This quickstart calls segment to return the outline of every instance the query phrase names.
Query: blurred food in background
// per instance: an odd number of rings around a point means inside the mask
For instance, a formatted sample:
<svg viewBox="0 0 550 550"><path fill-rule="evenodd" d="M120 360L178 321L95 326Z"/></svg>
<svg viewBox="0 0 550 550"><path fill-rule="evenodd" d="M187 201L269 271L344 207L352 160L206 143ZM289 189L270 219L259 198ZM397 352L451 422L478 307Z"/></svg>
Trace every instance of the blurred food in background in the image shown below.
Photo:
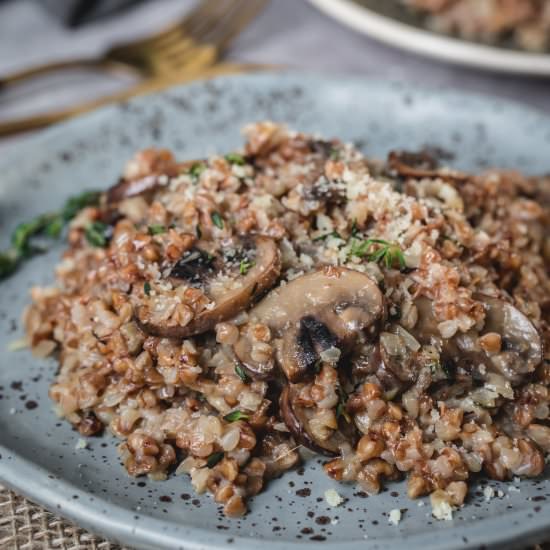
<svg viewBox="0 0 550 550"><path fill-rule="evenodd" d="M517 47L527 50L540 52L548 49L550 45L550 0L399 0L410 8L428 16L426 22L428 27L435 31L456 34L465 39L494 43L508 41Z"/></svg>

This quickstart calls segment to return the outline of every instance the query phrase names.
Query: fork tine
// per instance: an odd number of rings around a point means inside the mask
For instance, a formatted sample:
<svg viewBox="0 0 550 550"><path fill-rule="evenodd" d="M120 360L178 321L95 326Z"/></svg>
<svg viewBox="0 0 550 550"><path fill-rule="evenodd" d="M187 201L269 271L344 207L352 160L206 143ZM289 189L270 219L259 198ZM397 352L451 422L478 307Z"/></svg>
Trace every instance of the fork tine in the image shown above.
<svg viewBox="0 0 550 550"><path fill-rule="evenodd" d="M239 2L239 0L206 0L197 9L181 22L170 29L162 35L158 35L150 45L156 47L163 47L188 35L200 35L209 31L223 16L233 5Z"/></svg>
<svg viewBox="0 0 550 550"><path fill-rule="evenodd" d="M191 25L182 26L182 33L178 36L173 35L169 40L164 40L160 43L156 45L156 50L154 53L157 62L165 66L167 61L175 66L182 66L191 60L193 55L197 52L197 44L204 44L208 40L205 38L212 34L220 25L224 25L226 21L235 16L243 6L242 0L225 0L217 3L216 9L211 9L207 15L205 11L201 20L193 20Z"/></svg>
<svg viewBox="0 0 550 550"><path fill-rule="evenodd" d="M186 66L202 66L212 64L227 47L230 42L257 14L266 4L267 0L220 0L216 1L208 0L188 18L174 28L153 40L141 44L140 49L129 49L116 52L125 57L145 57L147 64L153 72L166 72L180 69Z"/></svg>
<svg viewBox="0 0 550 550"><path fill-rule="evenodd" d="M269 0L254 0L252 10L250 0L233 0L231 10L222 18L214 18L208 28L192 28L187 36L197 42L211 45L221 52L225 50L230 41L250 22L267 3ZM183 57L190 46L190 43L185 41L174 42L170 47L164 48L162 52L163 56L174 58L178 57L181 64L185 63L189 56Z"/></svg>
<svg viewBox="0 0 550 550"><path fill-rule="evenodd" d="M228 23L220 27L221 31L218 35L211 39L221 52L225 51L230 43L265 7L268 4L269 0L254 0L250 8L250 3L245 0L244 5L248 4L248 10L244 10L241 15L233 19L233 24Z"/></svg>
<svg viewBox="0 0 550 550"><path fill-rule="evenodd" d="M218 7L224 4L224 0L203 0L198 6L187 14L184 19L176 24L171 25L159 33L125 45L117 46L112 50L119 52L131 52L135 54L145 50L154 49L162 46L163 43L172 41L174 39L179 39L187 28L193 28L207 17L213 12L215 13Z"/></svg>

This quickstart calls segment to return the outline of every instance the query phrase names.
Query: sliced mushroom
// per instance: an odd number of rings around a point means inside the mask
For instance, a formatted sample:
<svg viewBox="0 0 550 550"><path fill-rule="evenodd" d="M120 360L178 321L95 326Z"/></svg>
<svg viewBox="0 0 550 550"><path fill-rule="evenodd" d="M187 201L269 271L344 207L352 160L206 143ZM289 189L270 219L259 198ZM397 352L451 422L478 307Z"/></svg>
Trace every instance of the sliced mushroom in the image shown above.
<svg viewBox="0 0 550 550"><path fill-rule="evenodd" d="M353 355L350 360L352 366L351 375L352 384L355 386L363 382L368 377L374 377L379 384L383 388L386 398L393 399L397 394L402 392L408 386L399 379L386 364L382 358L381 346L379 342L374 344L368 343L362 346L357 346L354 348Z"/></svg>
<svg viewBox="0 0 550 550"><path fill-rule="evenodd" d="M161 164L162 171L152 173L139 177L131 178L123 177L114 185L107 190L107 204L121 202L124 199L140 195L149 195L168 183L168 178L173 177L188 170L193 166L203 161L192 160L177 164Z"/></svg>
<svg viewBox="0 0 550 550"><path fill-rule="evenodd" d="M142 330L150 335L171 338L183 338L199 334L213 329L217 323L230 319L249 306L255 298L273 286L279 276L281 267L280 254L277 245L272 239L264 237L257 237L239 242L237 247L224 249L223 254L211 256L199 249L188 251L172 268L168 279L174 284L184 284L201 288L213 303L213 307L205 309L199 313L185 325L156 324L147 320L147 311L142 306L137 313L137 320ZM242 269L242 262L246 262L247 270Z"/></svg>
<svg viewBox="0 0 550 550"><path fill-rule="evenodd" d="M347 425L346 421L341 419L339 428L333 431L327 439L321 439L313 434L309 423L316 411L316 407L306 407L300 404L299 399L299 394L304 385L300 384L287 384L283 390L280 397L280 409L283 420L297 442L301 444L315 452L328 456L335 456L340 454L342 446L344 446L354 442L355 436L355 432L351 424Z"/></svg>
<svg viewBox="0 0 550 550"><path fill-rule="evenodd" d="M473 297L484 305L485 313L485 322L483 328L479 331L472 330L464 334L459 333L450 339L443 339L438 328L438 322L433 312L431 300L422 296L415 301L418 313L418 321L412 332L421 343L434 345L440 350L442 360L471 371L484 379L483 370L498 372L514 383L519 383L526 374L533 372L542 360L542 345L540 334L528 318L509 302L482 294L478 294ZM500 340L500 345L494 350L484 349L480 344L480 339L488 335L496 335Z"/></svg>
<svg viewBox="0 0 550 550"><path fill-rule="evenodd" d="M313 367L322 353L334 347L344 353L348 351L360 332L374 328L375 322L383 315L383 295L374 282L363 273L345 268L327 267L299 277L273 291L250 312L249 317L267 325L282 341L278 361L287 378L292 382L297 382L313 372Z"/></svg>
<svg viewBox="0 0 550 550"><path fill-rule="evenodd" d="M411 349L403 338L393 330L390 332L382 332L380 338L380 356L383 369L392 373L401 383L408 384L414 383L417 379L420 365L417 356L417 350Z"/></svg>
<svg viewBox="0 0 550 550"><path fill-rule="evenodd" d="M438 168L438 164L435 158L426 151L416 153L391 151L389 155L388 160L389 167L400 175L409 178L429 178L433 179L438 178L445 180L456 181L465 181L469 178L468 174L462 172L445 170Z"/></svg>
<svg viewBox="0 0 550 550"><path fill-rule="evenodd" d="M482 301L485 307L485 325L482 334L495 333L501 335L501 351L491 356L492 365L508 378L512 379L518 375L523 375L533 372L542 361L542 343L540 335L529 319L515 307L509 303L499 299L487 296L475 296L478 300Z"/></svg>
<svg viewBox="0 0 550 550"><path fill-rule="evenodd" d="M108 189L107 194L107 203L114 203L122 201L124 199L154 191L160 187L161 185L159 181L160 175L155 174L146 176L145 177L131 180L121 178L118 183Z"/></svg>

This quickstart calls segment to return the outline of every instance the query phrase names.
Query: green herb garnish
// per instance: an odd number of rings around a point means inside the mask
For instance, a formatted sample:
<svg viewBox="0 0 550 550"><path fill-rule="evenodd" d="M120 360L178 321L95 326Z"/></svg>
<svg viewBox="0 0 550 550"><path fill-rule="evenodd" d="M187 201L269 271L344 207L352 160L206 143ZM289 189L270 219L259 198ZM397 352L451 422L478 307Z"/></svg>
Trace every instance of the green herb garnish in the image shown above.
<svg viewBox="0 0 550 550"><path fill-rule="evenodd" d="M4 278L12 274L17 268L21 258L13 248L5 252L0 252L0 279Z"/></svg>
<svg viewBox="0 0 550 550"><path fill-rule="evenodd" d="M447 379L451 379L453 377L452 374L450 366L445 360L444 360L440 362L440 366Z"/></svg>
<svg viewBox="0 0 550 550"><path fill-rule="evenodd" d="M242 366L240 365L236 365L235 368L235 372L240 379L245 383L249 382L249 377Z"/></svg>
<svg viewBox="0 0 550 550"><path fill-rule="evenodd" d="M149 235L156 235L161 234L166 232L166 228L164 225L160 224L153 224L148 226L148 231Z"/></svg>
<svg viewBox="0 0 550 550"><path fill-rule="evenodd" d="M220 451L221 452L215 452L210 455L207 459L206 466L210 469L217 465L224 457L224 453Z"/></svg>
<svg viewBox="0 0 550 550"><path fill-rule="evenodd" d="M58 215L48 223L48 224L45 228L45 234L49 237L53 238L57 238L61 235L63 228L65 224L64 218L60 215Z"/></svg>
<svg viewBox="0 0 550 550"><path fill-rule="evenodd" d="M452 379L452 373L448 363L444 360L435 360L428 365L430 369L432 375L440 379L444 378L447 379Z"/></svg>
<svg viewBox="0 0 550 550"><path fill-rule="evenodd" d="M64 221L69 221L76 216L77 213L84 208L90 206L98 206L101 195L100 191L85 191L79 195L69 198L66 202L60 214Z"/></svg>
<svg viewBox="0 0 550 550"><path fill-rule="evenodd" d="M355 237L358 235L359 231L357 220L358 219L354 218L352 223L351 234L354 238Z"/></svg>
<svg viewBox="0 0 550 550"><path fill-rule="evenodd" d="M144 292L147 296L149 296L151 291L151 286L149 282L147 280L144 284L143 288Z"/></svg>
<svg viewBox="0 0 550 550"><path fill-rule="evenodd" d="M324 240L328 238L328 237L341 238L341 235L335 230L331 232L323 235L318 236L312 239L315 242Z"/></svg>
<svg viewBox="0 0 550 550"><path fill-rule="evenodd" d="M228 422L233 422L241 420L245 420L246 421L249 419L249 415L239 410L236 410L229 413L223 417L224 420Z"/></svg>
<svg viewBox="0 0 550 550"><path fill-rule="evenodd" d="M338 418L342 417L349 423L351 422L351 418L346 410L346 404L348 397L345 391L340 387L337 390L339 400L336 409L336 417Z"/></svg>
<svg viewBox="0 0 550 550"><path fill-rule="evenodd" d="M93 246L102 248L107 246L108 242L108 238L106 234L108 227L105 223L99 221L95 221L88 225L85 229L85 236L89 244Z"/></svg>
<svg viewBox="0 0 550 550"><path fill-rule="evenodd" d="M313 370L315 374L319 374L321 370L323 362L321 359L317 359L314 364L313 366Z"/></svg>
<svg viewBox="0 0 550 550"><path fill-rule="evenodd" d="M393 243L380 239L367 239L362 241L355 239L352 243L351 249L349 255L361 258L367 257L369 261L384 264L387 269L398 266L401 271L406 268L405 258L402 250L398 244Z"/></svg>
<svg viewBox="0 0 550 550"><path fill-rule="evenodd" d="M340 159L340 154L341 154L339 150L335 148L332 148L329 155L329 158L336 161Z"/></svg>
<svg viewBox="0 0 550 550"><path fill-rule="evenodd" d="M55 220L57 216L56 214L45 214L39 216L28 222L21 223L17 226L12 234L11 240L13 249L23 256L28 256L37 251L31 247L31 238L36 236L45 234L47 229Z"/></svg>
<svg viewBox="0 0 550 550"><path fill-rule="evenodd" d="M224 229L224 222L221 216L217 211L211 213L211 218L214 225L220 229Z"/></svg>
<svg viewBox="0 0 550 550"><path fill-rule="evenodd" d="M240 263L239 270L240 274L244 276L249 270L251 268L255 265L255 262L253 261L242 260Z"/></svg>
<svg viewBox="0 0 550 550"><path fill-rule="evenodd" d="M189 172L188 172L192 179L195 184L198 180L206 168L206 165L202 163L195 163L190 167Z"/></svg>
<svg viewBox="0 0 550 550"><path fill-rule="evenodd" d="M10 249L0 253L0 279L7 277L13 273L24 259L45 251L43 247L34 246L32 240L36 237L58 238L61 234L66 223L72 219L82 208L99 204L100 193L95 191L87 191L79 195L69 198L59 212L43 214L27 222L20 223L12 233Z"/></svg>
<svg viewBox="0 0 550 550"><path fill-rule="evenodd" d="M243 156L237 153L228 153L225 157L226 161L230 163L231 164L242 166L246 164L246 162Z"/></svg>

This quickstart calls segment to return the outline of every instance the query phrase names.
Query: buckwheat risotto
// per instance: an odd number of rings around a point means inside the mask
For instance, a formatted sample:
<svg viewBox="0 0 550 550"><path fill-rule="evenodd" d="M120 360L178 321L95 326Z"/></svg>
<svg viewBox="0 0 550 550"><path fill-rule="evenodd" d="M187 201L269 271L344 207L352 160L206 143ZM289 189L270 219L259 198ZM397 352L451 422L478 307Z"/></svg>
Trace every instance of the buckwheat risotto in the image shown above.
<svg viewBox="0 0 550 550"><path fill-rule="evenodd" d="M459 34L462 38L494 42L504 39L510 38L521 48L534 51L541 51L550 48L550 0L398 0L414 9L429 15L428 25L436 31Z"/></svg>
<svg viewBox="0 0 550 550"><path fill-rule="evenodd" d="M244 514L248 497L261 491L268 480L295 466L309 450L326 456L325 472L334 479L358 484L366 493L377 494L385 482L407 477L409 497L430 496L438 518L465 502L470 475L481 472L497 480L541 475L550 446L550 369L548 313L550 309L550 178L528 178L514 172L493 171L475 176L438 167L432 153L392 153L386 164L369 161L351 146L295 132L267 121L244 128L247 142L242 152L179 164L167 150L144 150L128 163L120 181L101 196L98 205L84 207L69 224L69 247L56 269L57 286L32 289L33 302L24 317L32 349L41 354L58 353L60 368L50 393L58 412L87 437L106 427L120 438L121 457L130 475L162 479L169 475L188 474L197 493L209 491L230 517Z"/></svg>

